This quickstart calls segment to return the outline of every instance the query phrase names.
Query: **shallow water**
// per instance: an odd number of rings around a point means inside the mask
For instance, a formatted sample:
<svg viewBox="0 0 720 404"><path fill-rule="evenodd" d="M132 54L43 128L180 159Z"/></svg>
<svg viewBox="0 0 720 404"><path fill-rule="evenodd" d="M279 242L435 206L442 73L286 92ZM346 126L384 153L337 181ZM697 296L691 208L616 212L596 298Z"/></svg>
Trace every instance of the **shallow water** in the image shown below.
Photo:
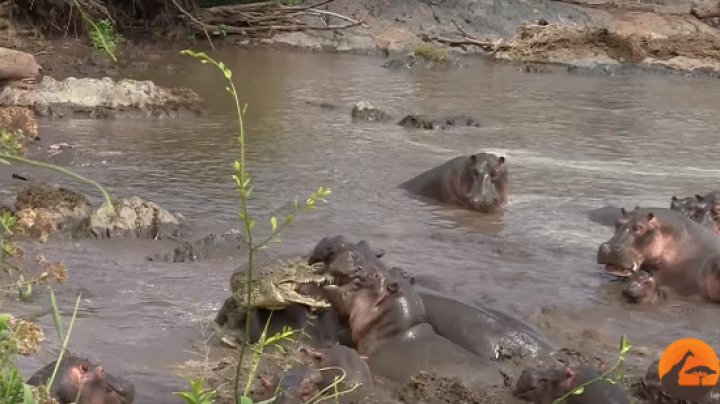
<svg viewBox="0 0 720 404"><path fill-rule="evenodd" d="M390 71L380 67L383 60L356 56L236 50L222 51L222 59L233 69L241 99L247 103L248 157L256 187L252 209L263 219L297 195L303 198L320 185L332 187L330 203L304 216L285 234L281 252L308 252L322 236L340 234L354 240L364 239L387 251L386 260L417 273L437 276L446 289L468 300L490 304L529 318L549 307L550 336L592 329L601 333L597 344L613 347L623 332L654 355L676 337L697 336L719 348L718 308L699 301L644 309L622 304L618 286L595 263L596 246L611 235L611 229L589 222L585 211L608 204L668 207L670 196L702 193L719 188L716 152L720 82L666 77L622 77L570 75L565 73L527 74L510 65L474 60L470 68L447 71ZM131 374L137 388L137 402L182 402L170 393L183 387L183 381L169 370L174 363L195 357L188 351L202 324L212 319L227 292L228 278L238 259L196 264L171 264L144 261L145 255L168 248L167 242L81 241L74 243L50 242L44 252L49 259L62 259L70 270L70 282L58 291L64 311L71 313L78 289L92 293L82 302L83 313L74 326L71 348L106 362L109 371ZM75 146L93 163L76 169L108 185L116 193L141 195L185 216L194 224L195 236L236 227L237 200L230 175L237 154L234 113L221 78L212 67L173 53L164 55L156 71L138 71L134 78L149 78L161 85L189 86L206 98L210 114L194 120L73 120L41 122L40 130ZM511 179L510 205L504 216L495 218L409 199L396 185L420 172L453 157L485 150L503 154L508 159ZM364 99L400 118L409 113L474 115L484 127L433 131L406 130L394 124L351 123L351 103ZM25 376L52 357L54 351L22 362ZM339 105L334 111L305 103L309 100ZM49 316L41 319L51 342L55 341ZM176 66L172 75L162 66Z"/></svg>

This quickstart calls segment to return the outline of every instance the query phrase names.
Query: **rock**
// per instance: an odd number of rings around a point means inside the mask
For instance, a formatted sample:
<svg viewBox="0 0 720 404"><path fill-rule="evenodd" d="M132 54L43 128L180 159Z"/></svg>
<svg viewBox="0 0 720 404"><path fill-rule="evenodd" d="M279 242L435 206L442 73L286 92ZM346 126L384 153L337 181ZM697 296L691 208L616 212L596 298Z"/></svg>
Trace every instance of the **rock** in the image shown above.
<svg viewBox="0 0 720 404"><path fill-rule="evenodd" d="M435 129L446 129L450 127L462 126L475 127L480 127L481 125L476 119L465 115L455 115L438 118L431 118L424 115L410 114L397 123L399 125L408 128L432 130Z"/></svg>
<svg viewBox="0 0 720 404"><path fill-rule="evenodd" d="M0 47L0 82L7 81L37 80L41 74L42 68L38 63L33 55L23 52L2 47Z"/></svg>
<svg viewBox="0 0 720 404"><path fill-rule="evenodd" d="M18 219L17 230L22 234L45 241L50 237L55 236L62 238L78 238L87 236L89 230L91 211L90 203L85 196L69 189L46 185L30 185L18 193L16 198L15 209Z"/></svg>
<svg viewBox="0 0 720 404"><path fill-rule="evenodd" d="M360 120L382 122L386 122L392 119L391 115L385 112L374 107L370 103L363 101L355 103L352 109L351 114L353 121Z"/></svg>
<svg viewBox="0 0 720 404"><path fill-rule="evenodd" d="M191 90L182 88L161 88L150 81L122 80L116 82L108 77L102 79L70 77L60 82L49 76L45 76L41 82L33 85L9 85L0 91L0 105L12 105L32 108L39 115L60 117L75 114L82 114L94 117L112 117L125 113L142 116L170 116L185 110L200 113L201 97Z"/></svg>
<svg viewBox="0 0 720 404"><path fill-rule="evenodd" d="M212 233L206 236L191 242L185 241L171 251L164 253L160 253L145 257L149 261L155 261L179 263L192 262L200 262L212 258L224 255L231 255L240 249L242 240L237 230L232 230L221 234L216 234Z"/></svg>
<svg viewBox="0 0 720 404"><path fill-rule="evenodd" d="M30 108L13 106L0 106L0 128L4 128L11 132L18 133L33 139L38 139L38 126L34 112Z"/></svg>
<svg viewBox="0 0 720 404"><path fill-rule="evenodd" d="M187 232L187 226L183 219L176 216L152 202L144 200L136 196L121 198L113 202L118 217L113 217L106 202L91 216L90 227L91 235L96 238L137 238L146 239L177 238L184 237Z"/></svg>

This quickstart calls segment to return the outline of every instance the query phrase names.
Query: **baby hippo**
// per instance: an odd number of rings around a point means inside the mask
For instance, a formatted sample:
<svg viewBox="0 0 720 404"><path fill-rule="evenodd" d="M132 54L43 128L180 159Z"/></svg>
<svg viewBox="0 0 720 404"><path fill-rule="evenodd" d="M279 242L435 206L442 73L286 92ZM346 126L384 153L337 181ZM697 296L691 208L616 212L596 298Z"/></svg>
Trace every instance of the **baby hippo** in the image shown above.
<svg viewBox="0 0 720 404"><path fill-rule="evenodd" d="M336 391L342 393L340 401L344 403L361 402L369 393L368 389L372 388L374 384L369 367L365 360L353 349L347 346L339 344L334 345L316 352L309 352L313 357L318 360L318 367L322 374L321 389L325 389L326 394L333 395ZM338 381L336 385L336 377Z"/></svg>
<svg viewBox="0 0 720 404"><path fill-rule="evenodd" d="M255 401L267 400L273 397L277 393L276 399L273 402L277 404L301 404L306 402L320 392L319 386L322 380L322 376L319 371L308 366L302 365L296 365L287 370L283 376L282 370L268 378L261 377L255 384L252 389L252 396Z"/></svg>
<svg viewBox="0 0 720 404"><path fill-rule="evenodd" d="M134 399L134 385L127 380L106 373L100 364L96 364L72 354L67 354L62 360L49 394L61 404L131 404ZM31 376L27 383L33 386L38 386L46 384L52 376L57 361L53 361Z"/></svg>
<svg viewBox="0 0 720 404"><path fill-rule="evenodd" d="M536 404L552 404L554 400L558 399L577 387L601 375L597 369L585 365L574 370L569 368L559 369L545 369L529 368L524 370L518 379L513 394L518 398ZM570 404L630 404L626 393L620 385L611 383L605 380L598 380L585 386L582 394L568 396L563 403Z"/></svg>
<svg viewBox="0 0 720 404"><path fill-rule="evenodd" d="M643 270L639 270L631 275L626 286L622 292L623 296L630 302L640 304L654 304L662 300L666 299L666 293L658 287L656 279L648 272Z"/></svg>

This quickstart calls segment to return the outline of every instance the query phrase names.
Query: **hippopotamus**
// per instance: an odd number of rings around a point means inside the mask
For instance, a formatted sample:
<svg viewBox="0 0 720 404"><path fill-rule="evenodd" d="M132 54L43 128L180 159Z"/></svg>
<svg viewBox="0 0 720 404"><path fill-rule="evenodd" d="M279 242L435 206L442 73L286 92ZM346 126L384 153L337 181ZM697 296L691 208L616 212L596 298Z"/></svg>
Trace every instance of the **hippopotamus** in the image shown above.
<svg viewBox="0 0 720 404"><path fill-rule="evenodd" d="M536 357L552 349L552 345L532 326L501 311L477 306L424 287L417 287L417 293L421 297L425 310L425 320L431 324L435 332L476 355L492 359L499 359L506 356L527 356Z"/></svg>
<svg viewBox="0 0 720 404"><path fill-rule="evenodd" d="M422 300L414 288L414 279L396 275L392 272L375 271L354 276L351 281L341 285L325 285L326 295L341 317L345 317L349 323L352 341L359 354L367 357L369 367L373 373L396 383L406 383L421 370L430 371L457 377L470 388L481 389L490 386L503 386L503 377L487 358L480 357L437 334L425 318L425 309Z"/></svg>
<svg viewBox="0 0 720 404"><path fill-rule="evenodd" d="M622 209L622 218L618 220L614 234L609 240L600 244L597 254L597 263L604 265L607 273L615 276L626 277L640 269L647 270L655 275L669 276L673 274L683 274L689 269L697 266L709 255L720 251L720 239L710 230L677 211L664 208L639 208L629 212Z"/></svg>
<svg viewBox="0 0 720 404"><path fill-rule="evenodd" d="M251 390L252 398L256 401L262 401L267 400L276 395L275 399L272 403L283 404L303 404L313 397L319 394L321 390L320 385L322 381L322 374L316 369L306 365L295 365L282 374L278 372L269 377L261 377L256 380Z"/></svg>
<svg viewBox="0 0 720 404"><path fill-rule="evenodd" d="M505 157L483 152L470 155L456 157L442 164L420 174L399 186L412 194L475 211L487 213L496 213L501 211L507 206L509 187L508 169Z"/></svg>
<svg viewBox="0 0 720 404"><path fill-rule="evenodd" d="M678 211L682 213L690 218L694 220L704 211L705 205L703 196L697 194L691 197L679 198L675 195L671 196L670 209Z"/></svg>
<svg viewBox="0 0 720 404"><path fill-rule="evenodd" d="M600 224L606 226L614 226L618 219L622 218L622 208L613 206L605 206L605 207L593 209L587 212L589 220Z"/></svg>
<svg viewBox="0 0 720 404"><path fill-rule="evenodd" d="M597 369L587 366L582 366L575 369L568 368L552 369L529 368L524 369L517 381L513 391L513 395L523 400L537 404L551 404L577 387L593 379L600 377L601 373ZM569 396L562 402L569 404L630 404L629 398L619 383L610 383L602 378L585 386L582 394Z"/></svg>
<svg viewBox="0 0 720 404"><path fill-rule="evenodd" d="M49 394L61 404L130 404L134 401L135 390L132 382L105 372L103 366L67 352L62 359ZM27 381L28 385L37 386L46 384L52 376L57 361L53 361L32 375Z"/></svg>
<svg viewBox="0 0 720 404"><path fill-rule="evenodd" d="M498 359L505 356L527 356L536 357L543 353L547 353L553 346L534 327L507 314L497 310L476 306L431 289L417 285L415 288L422 301L425 311L425 320L432 325L435 332L467 350L479 356L491 359ZM410 280L411 284L415 284L415 277L400 267L393 267L389 270L395 276L400 276Z"/></svg>
<svg viewBox="0 0 720 404"><path fill-rule="evenodd" d="M322 378L321 387L324 388L334 385L336 376L341 381L337 387L340 390L345 390L351 387L355 384L365 387L373 387L374 383L372 377L368 364L360 356L357 351L347 346L339 344L336 344L317 353L316 357L319 361L318 365L322 373Z"/></svg>
<svg viewBox="0 0 720 404"><path fill-rule="evenodd" d="M655 279L648 271L640 270L630 275L627 283L622 292L623 296L630 302L640 304L653 304L661 300L666 299L666 294L663 290L659 288Z"/></svg>

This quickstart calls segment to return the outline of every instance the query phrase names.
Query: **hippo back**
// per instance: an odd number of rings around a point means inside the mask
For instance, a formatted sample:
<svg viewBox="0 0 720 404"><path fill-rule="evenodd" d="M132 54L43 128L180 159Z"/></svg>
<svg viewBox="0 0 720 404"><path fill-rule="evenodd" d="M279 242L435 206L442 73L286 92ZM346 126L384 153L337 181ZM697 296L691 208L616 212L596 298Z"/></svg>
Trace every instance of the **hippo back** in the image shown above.
<svg viewBox="0 0 720 404"><path fill-rule="evenodd" d="M536 357L544 351L552 349L552 345L544 338L540 332L530 325L503 312L494 309L484 308L450 297L439 292L418 286L417 290L424 303L426 320L430 323L438 334L481 357L496 359L500 356L509 354L515 355Z"/></svg>

